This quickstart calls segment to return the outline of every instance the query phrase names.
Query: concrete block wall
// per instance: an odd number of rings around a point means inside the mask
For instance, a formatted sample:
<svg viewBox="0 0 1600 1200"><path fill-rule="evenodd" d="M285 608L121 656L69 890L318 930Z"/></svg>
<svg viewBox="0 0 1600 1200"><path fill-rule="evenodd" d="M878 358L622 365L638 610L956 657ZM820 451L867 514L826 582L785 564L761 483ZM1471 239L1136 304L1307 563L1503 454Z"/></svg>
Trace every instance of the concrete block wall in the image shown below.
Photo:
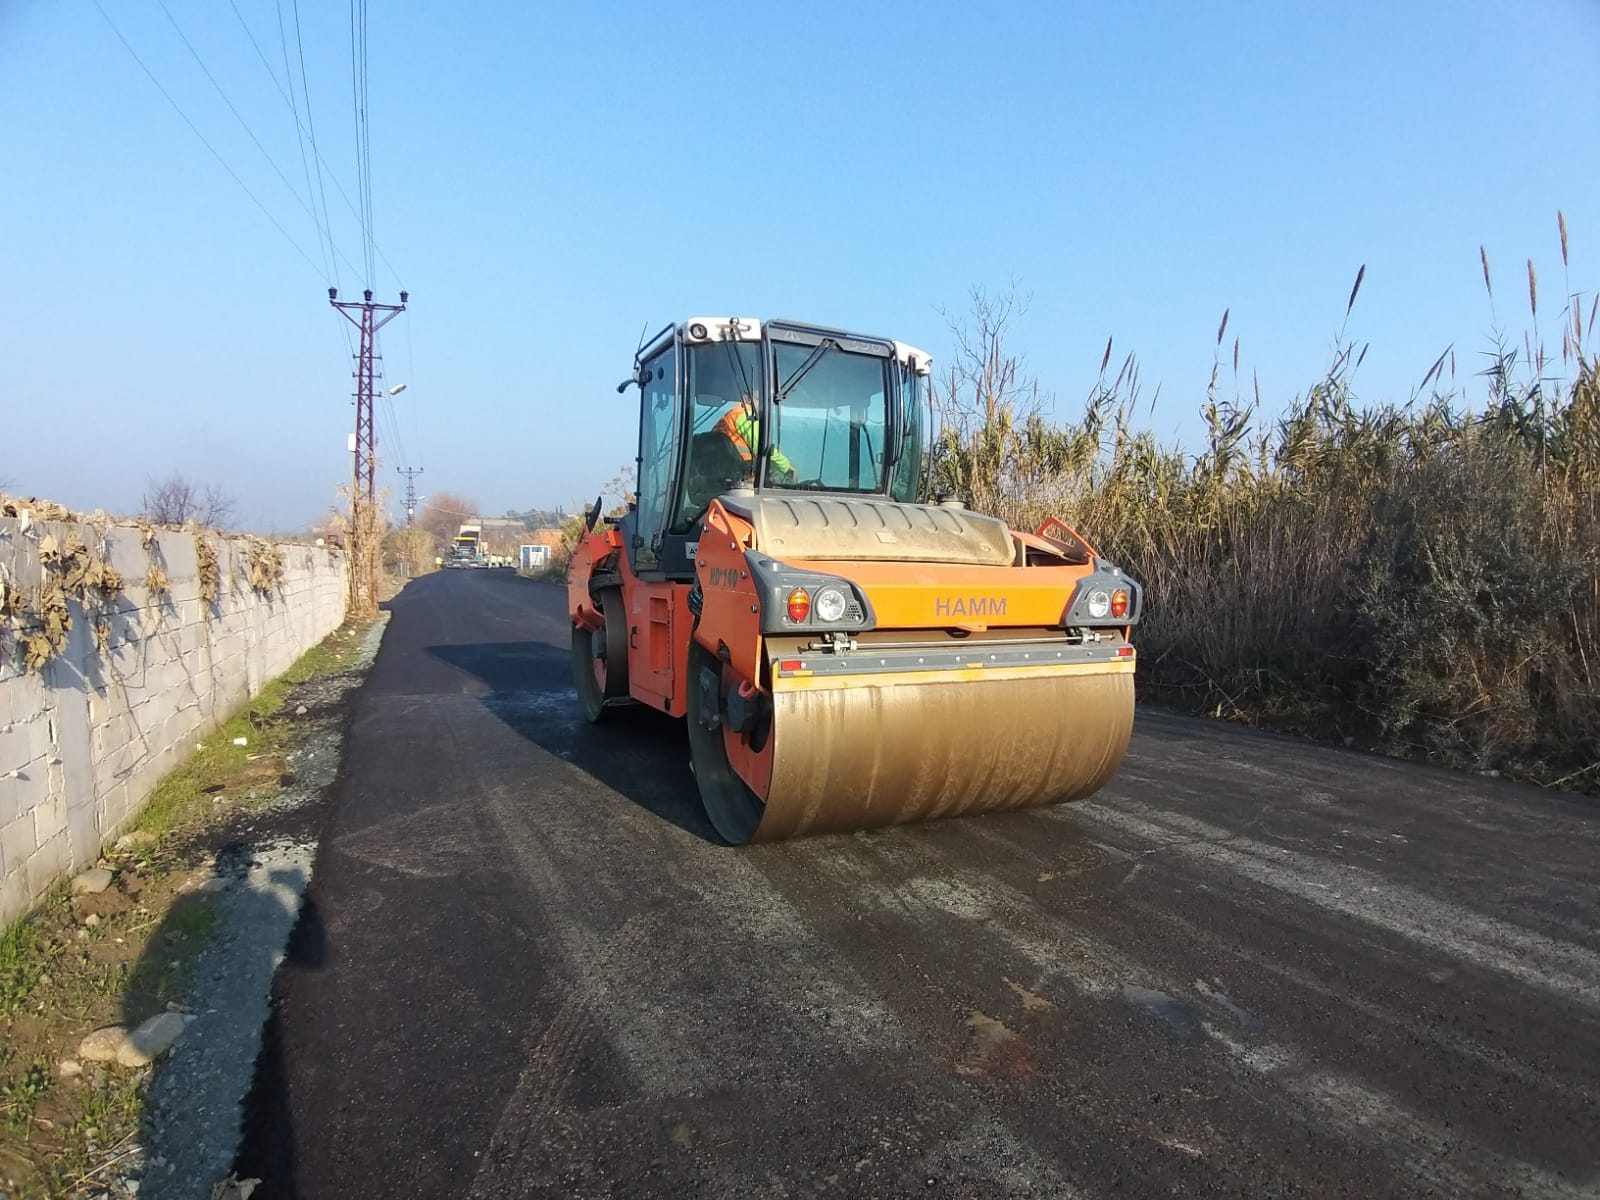
<svg viewBox="0 0 1600 1200"><path fill-rule="evenodd" d="M157 782L196 748L197 742L342 623L346 612L347 563L341 551L288 543L278 544L284 577L268 596L251 588L246 540L209 536L218 560L220 591L214 602L202 600L195 537L187 532L161 532L147 549L139 528L38 523L25 530L18 519L0 517L0 581L23 588L36 600L46 575L38 556L39 539L51 533L62 546L74 527L89 549L121 572L125 590L103 606L70 601L72 623L65 650L36 674L24 671L13 628L0 630L0 926L34 907L59 878L94 864L102 846L128 826ZM146 581L153 563L166 575L167 591L152 595ZM110 640L103 651L95 645L94 625L104 617Z"/></svg>

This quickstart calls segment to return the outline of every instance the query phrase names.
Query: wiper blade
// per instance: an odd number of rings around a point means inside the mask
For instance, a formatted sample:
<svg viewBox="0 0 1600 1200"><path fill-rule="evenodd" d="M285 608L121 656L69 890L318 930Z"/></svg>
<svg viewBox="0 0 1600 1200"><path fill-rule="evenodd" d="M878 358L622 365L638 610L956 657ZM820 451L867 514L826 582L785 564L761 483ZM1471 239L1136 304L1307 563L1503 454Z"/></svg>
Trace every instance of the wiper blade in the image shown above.
<svg viewBox="0 0 1600 1200"><path fill-rule="evenodd" d="M779 402L792 391L828 349L840 349L838 342L831 338L824 337L817 345L810 354L791 375L788 380L780 385L776 399Z"/></svg>
<svg viewBox="0 0 1600 1200"><path fill-rule="evenodd" d="M742 385L742 395L749 395L754 401L756 398L743 359L743 355L737 347L734 341L730 339L723 342L733 366L737 369Z"/></svg>

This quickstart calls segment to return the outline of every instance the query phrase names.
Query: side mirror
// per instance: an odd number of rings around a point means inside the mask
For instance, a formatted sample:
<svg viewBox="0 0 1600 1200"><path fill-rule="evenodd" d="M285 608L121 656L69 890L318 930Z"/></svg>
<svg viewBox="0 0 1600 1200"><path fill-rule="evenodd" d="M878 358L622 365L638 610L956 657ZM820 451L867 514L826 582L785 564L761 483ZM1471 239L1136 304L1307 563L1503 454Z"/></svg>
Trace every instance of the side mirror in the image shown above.
<svg viewBox="0 0 1600 1200"><path fill-rule="evenodd" d="M586 519L586 529L591 531L595 529L601 515L603 504L603 496L598 496Z"/></svg>
<svg viewBox="0 0 1600 1200"><path fill-rule="evenodd" d="M618 395L624 392L631 386L638 386L642 390L651 378L649 371L641 366L636 365L634 376L624 381L617 386Z"/></svg>

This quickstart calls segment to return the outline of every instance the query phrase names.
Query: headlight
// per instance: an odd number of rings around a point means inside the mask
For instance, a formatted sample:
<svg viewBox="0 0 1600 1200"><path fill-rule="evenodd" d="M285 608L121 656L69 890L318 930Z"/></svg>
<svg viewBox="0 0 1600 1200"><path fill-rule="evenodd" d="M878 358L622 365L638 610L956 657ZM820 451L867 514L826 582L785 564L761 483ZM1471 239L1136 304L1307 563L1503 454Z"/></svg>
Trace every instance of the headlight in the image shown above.
<svg viewBox="0 0 1600 1200"><path fill-rule="evenodd" d="M1111 597L1106 591L1097 589L1091 592L1087 598L1087 609L1090 616L1095 619L1105 618L1109 613L1111 608Z"/></svg>
<svg viewBox="0 0 1600 1200"><path fill-rule="evenodd" d="M818 621L827 624L838 622L844 617L847 606L847 599L839 589L834 587L825 587L817 591L813 599L813 610Z"/></svg>

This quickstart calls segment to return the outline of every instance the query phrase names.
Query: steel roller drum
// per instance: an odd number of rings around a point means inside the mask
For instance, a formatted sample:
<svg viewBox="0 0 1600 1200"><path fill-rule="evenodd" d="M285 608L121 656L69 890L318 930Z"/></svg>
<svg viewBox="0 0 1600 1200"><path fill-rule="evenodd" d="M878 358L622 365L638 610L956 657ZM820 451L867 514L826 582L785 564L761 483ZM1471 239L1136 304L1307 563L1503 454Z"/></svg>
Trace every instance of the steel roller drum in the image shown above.
<svg viewBox="0 0 1600 1200"><path fill-rule="evenodd" d="M1117 769L1130 741L1134 699L1132 661L1012 670L931 672L877 677L791 679L774 681L771 777L765 805L750 841L772 841L815 833L850 831L967 814L1037 807L1086 797L1101 787Z"/></svg>

